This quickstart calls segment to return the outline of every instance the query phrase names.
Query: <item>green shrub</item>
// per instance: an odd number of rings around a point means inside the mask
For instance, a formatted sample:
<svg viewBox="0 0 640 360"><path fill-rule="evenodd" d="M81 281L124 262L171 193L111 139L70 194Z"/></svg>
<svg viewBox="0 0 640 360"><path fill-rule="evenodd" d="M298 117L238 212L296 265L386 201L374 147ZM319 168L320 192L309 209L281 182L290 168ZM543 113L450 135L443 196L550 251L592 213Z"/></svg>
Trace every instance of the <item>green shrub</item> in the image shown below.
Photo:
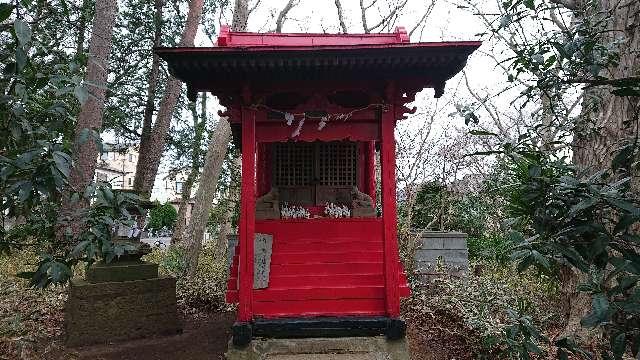
<svg viewBox="0 0 640 360"><path fill-rule="evenodd" d="M561 303L557 283L552 279L538 273L528 272L519 275L513 265L501 266L491 262L482 261L471 265L480 271L473 272L466 278L460 279L443 276L425 289L416 289L405 303L405 317L419 321L425 318L435 322L443 318L456 319L463 325L456 327L451 325L450 329L459 329L459 333L449 335L453 337L457 336L467 339L472 348L482 349L483 354L475 354L496 358L495 354L506 353L516 346L516 341L523 340L534 343L544 349L548 344L541 343L540 338L534 334L514 333L514 329L527 330L533 333L532 326L527 325L534 325L543 332L557 327L561 316Z"/></svg>
<svg viewBox="0 0 640 360"><path fill-rule="evenodd" d="M159 265L159 272L164 275L172 276L178 278L182 277L187 266L184 254L184 250L180 247L175 246L171 246L166 249L156 248L149 254L145 256L144 260L155 263Z"/></svg>
<svg viewBox="0 0 640 360"><path fill-rule="evenodd" d="M214 246L205 246L200 255L197 271L193 277L189 278L185 276L186 264L183 248L172 246L165 250L156 248L151 254L145 256L145 260L159 264L160 273L176 277L176 293L178 301L186 310L193 309L203 311L212 311L229 310L230 306L225 301L226 284L228 271L225 259L216 259L214 255L215 251Z"/></svg>
<svg viewBox="0 0 640 360"><path fill-rule="evenodd" d="M157 203L156 207L150 210L150 217L149 221L148 228L154 230L159 230L166 227L168 229L173 229L177 220L177 216L178 214L174 206L167 202L163 204Z"/></svg>
<svg viewBox="0 0 640 360"><path fill-rule="evenodd" d="M471 236L467 239L467 243L470 259L480 261L486 261L493 262L498 264L505 265L511 261L511 255L513 244L507 237L496 234L490 235Z"/></svg>

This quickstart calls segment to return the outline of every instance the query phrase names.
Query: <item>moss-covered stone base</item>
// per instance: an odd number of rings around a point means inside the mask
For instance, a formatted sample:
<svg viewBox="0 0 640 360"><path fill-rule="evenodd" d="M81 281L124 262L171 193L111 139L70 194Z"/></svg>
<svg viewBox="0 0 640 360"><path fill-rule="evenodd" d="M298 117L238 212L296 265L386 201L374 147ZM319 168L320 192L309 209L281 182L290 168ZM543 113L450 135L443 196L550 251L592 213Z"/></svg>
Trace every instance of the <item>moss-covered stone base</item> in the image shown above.
<svg viewBox="0 0 640 360"><path fill-rule="evenodd" d="M65 320L66 340L67 346L75 346L104 343L146 337L154 335L169 335L181 332L181 325L178 318L176 303L175 279L167 277L130 281L92 283L82 280L72 280L69 289L69 297L65 307Z"/></svg>
<svg viewBox="0 0 640 360"><path fill-rule="evenodd" d="M314 338L292 339L254 339L247 347L238 349L230 342L226 358L230 360L333 360L376 360L380 359L391 360L410 360L406 339L390 341L384 337L378 336L375 337Z"/></svg>
<svg viewBox="0 0 640 360"><path fill-rule="evenodd" d="M158 264L139 261L117 261L108 264L102 263L94 263L87 271L86 276L86 280L91 283L108 282L115 282L139 280L158 278Z"/></svg>

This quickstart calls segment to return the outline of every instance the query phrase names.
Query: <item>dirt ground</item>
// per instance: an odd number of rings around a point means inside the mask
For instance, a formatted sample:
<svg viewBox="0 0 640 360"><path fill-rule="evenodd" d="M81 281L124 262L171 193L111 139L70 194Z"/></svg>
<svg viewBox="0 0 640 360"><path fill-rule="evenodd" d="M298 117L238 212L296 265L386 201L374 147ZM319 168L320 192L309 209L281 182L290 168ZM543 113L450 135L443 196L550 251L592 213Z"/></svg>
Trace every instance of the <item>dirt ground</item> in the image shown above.
<svg viewBox="0 0 640 360"><path fill-rule="evenodd" d="M19 351L15 348L0 346L0 359L7 359L88 360L206 360L224 359L230 337L235 314L228 312L202 313L184 315L183 322L184 329L182 335L158 337L109 344L72 348L67 348L62 345L62 334L53 340L43 341L32 347L30 351ZM413 360L473 359L474 357L465 339L452 338L452 329L448 330L441 326L435 326L425 331L424 322L430 319L408 320L407 337Z"/></svg>
<svg viewBox="0 0 640 360"><path fill-rule="evenodd" d="M470 339L466 338L463 334L468 334L467 330L463 329L460 319L451 318L451 315L444 312L437 312L433 318L417 317L409 317L407 320L407 339L412 359L417 360L469 360L477 358L477 350L472 347Z"/></svg>
<svg viewBox="0 0 640 360"><path fill-rule="evenodd" d="M198 360L202 359L213 360L223 359L231 333L231 327L235 317L235 313L223 312L219 313L187 315L183 318L183 333L179 335L166 337L158 337L101 345L72 348L65 348L62 344L62 336L50 342L44 341L33 347L32 351L19 351L19 349L0 346L0 359L10 359L85 360L170 360Z"/></svg>
<svg viewBox="0 0 640 360"><path fill-rule="evenodd" d="M66 350L64 355L58 359L133 360L189 359L198 360L202 359L213 360L223 359L231 334L231 328L236 314L227 312L225 313L201 314L193 316L187 316L183 321L183 333L175 336L136 340L124 343L120 343L101 346L93 346Z"/></svg>

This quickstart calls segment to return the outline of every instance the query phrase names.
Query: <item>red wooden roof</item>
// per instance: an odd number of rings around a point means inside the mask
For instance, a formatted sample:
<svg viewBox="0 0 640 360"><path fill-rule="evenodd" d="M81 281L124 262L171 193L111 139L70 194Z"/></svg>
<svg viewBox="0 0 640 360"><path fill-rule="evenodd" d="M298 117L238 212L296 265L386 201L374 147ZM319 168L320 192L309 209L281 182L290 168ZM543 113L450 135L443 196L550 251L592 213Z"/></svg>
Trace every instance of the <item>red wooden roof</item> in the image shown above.
<svg viewBox="0 0 640 360"><path fill-rule="evenodd" d="M332 45L345 46L352 45L409 43L409 38L404 27L397 27L394 33L358 34L323 34L301 33L262 33L240 32L231 32L228 26L222 26L217 42L217 46L235 47L258 46L323 46Z"/></svg>
<svg viewBox="0 0 640 360"><path fill-rule="evenodd" d="M155 48L156 53L168 63L170 73L187 84L189 97L193 99L198 91L210 91L218 97L232 97L238 94L243 84L250 83L253 88L276 88L284 83L303 83L309 85L315 81L342 83L382 83L389 80L394 80L409 92L428 87L436 88L436 97L442 95L445 82L463 69L469 55L482 44L476 41L460 42L432 42L410 43L404 28L397 28L394 33L386 34L274 34L231 32L224 26L215 47L193 47Z"/></svg>

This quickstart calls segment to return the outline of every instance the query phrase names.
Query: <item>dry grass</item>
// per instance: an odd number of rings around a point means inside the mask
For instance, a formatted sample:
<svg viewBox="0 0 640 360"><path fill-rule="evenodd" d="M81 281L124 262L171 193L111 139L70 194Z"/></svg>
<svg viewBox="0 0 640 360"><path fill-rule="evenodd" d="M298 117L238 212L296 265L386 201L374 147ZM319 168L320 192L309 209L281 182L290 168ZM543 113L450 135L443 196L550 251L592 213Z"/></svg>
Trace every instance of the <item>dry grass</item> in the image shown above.
<svg viewBox="0 0 640 360"><path fill-rule="evenodd" d="M55 350L56 345L51 340L59 338L63 330L63 307L66 300L66 288L58 286L42 290L28 288L28 282L15 276L19 272L33 269L33 265L37 260L36 254L28 252L15 252L8 256L0 255L0 359L24 359L47 358L46 354Z"/></svg>

